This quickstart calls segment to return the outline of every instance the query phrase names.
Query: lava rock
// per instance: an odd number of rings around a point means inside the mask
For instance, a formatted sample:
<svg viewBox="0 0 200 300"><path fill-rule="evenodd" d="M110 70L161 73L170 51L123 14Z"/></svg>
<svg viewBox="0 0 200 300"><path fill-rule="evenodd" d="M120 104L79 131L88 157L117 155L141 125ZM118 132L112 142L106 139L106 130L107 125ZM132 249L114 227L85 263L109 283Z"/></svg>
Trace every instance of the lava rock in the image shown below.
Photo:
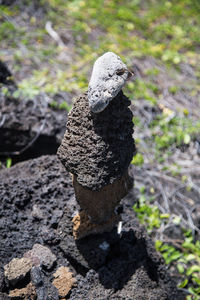
<svg viewBox="0 0 200 300"><path fill-rule="evenodd" d="M0 158L8 157L12 157L14 163L20 161L40 156L44 154L55 154L59 145L60 145L62 139L65 131L65 124L67 117L67 112L64 110L57 110L50 107L45 99L44 100L45 95L37 95L34 100L15 99L12 92L7 94L3 93L0 87Z"/></svg>
<svg viewBox="0 0 200 300"><path fill-rule="evenodd" d="M29 283L25 288L19 289L15 289L10 291L9 296L12 299L31 300L35 300L36 298L36 291L34 285L31 283Z"/></svg>
<svg viewBox="0 0 200 300"><path fill-rule="evenodd" d="M32 261L28 258L24 258L18 259L20 258L14 258L10 263L4 266L4 274L7 278L11 284L15 285L16 282L19 281L27 275L30 271L32 267Z"/></svg>
<svg viewBox="0 0 200 300"><path fill-rule="evenodd" d="M48 269L49 269L52 267L56 260L56 256L52 253L50 249L46 247L39 244L35 244L32 249L24 254L25 259L26 258L29 258L35 266L43 266Z"/></svg>
<svg viewBox="0 0 200 300"><path fill-rule="evenodd" d="M113 214L113 215L107 222L98 224L92 223L87 214L83 211L82 211L74 217L72 221L74 226L73 227L73 235L75 239L80 239L84 237L92 234L96 234L100 233L107 232L111 231L116 225L118 223L120 219L118 215Z"/></svg>
<svg viewBox="0 0 200 300"><path fill-rule="evenodd" d="M60 297L66 297L72 288L75 284L76 283L76 279L74 277L72 271L71 273L68 267L66 267L62 266L57 269L57 271L52 275L56 278L53 280L53 284L57 289Z"/></svg>
<svg viewBox="0 0 200 300"><path fill-rule="evenodd" d="M57 227L63 214L63 208L68 205L75 209L74 193L70 177L61 163L56 156L44 156L42 157L14 165L13 167L0 171L0 234L1 238L0 249L0 262L4 265L8 263L12 258L18 257L22 257L26 251L32 249L33 245L37 243L50 246L55 245L59 243L59 236L56 229L51 227L53 217L58 213ZM44 217L41 219L37 219L31 215L34 204L38 206L41 212ZM21 198L26 199L23 206L18 207L18 203Z"/></svg>
<svg viewBox="0 0 200 300"><path fill-rule="evenodd" d="M14 257L20 257L37 243L45 245L48 243L43 237L49 235L48 245L51 251L57 256L57 266L65 266L67 261L75 276L77 285L73 287L67 296L71 300L106 299L111 300L121 299L152 300L180 300L184 299L182 292L177 291L175 284L168 274L164 262L159 254L157 254L150 239L146 234L144 228L139 225L136 219L132 208L134 199L131 193L123 199L123 210L121 210L122 230L119 235L116 227L110 232L94 235L75 241L73 235L73 225L72 220L79 209L75 199L70 177L56 156L44 156L26 162L17 164L9 169L0 171L0 212L1 216L0 223L0 234L1 238L0 251L0 261L4 266ZM33 267L30 276L31 280L35 287L38 300L48 299L55 300L59 299L58 291L52 283L55 263L50 270L38 267ZM23 208L15 205L21 194L27 187L30 197ZM37 219L31 216L33 205L38 205L44 217L43 219ZM52 216L58 212L57 227L52 229ZM10 287L0 286L0 293L10 293ZM15 288L21 289L23 287L17 282ZM54 232L51 238L50 232ZM32 274L33 269L36 274ZM24 284L28 284L27 279Z"/></svg>
<svg viewBox="0 0 200 300"><path fill-rule="evenodd" d="M117 179L123 176L127 170L133 156L135 149L133 137L133 132L132 113L129 107L131 103L121 90L119 93L103 111L97 114L91 112L89 108L87 93L83 95L75 102L73 107L68 116L67 127L65 135L61 145L58 150L58 156L68 171L77 176L77 180L80 185L86 188L96 191L109 184L111 184Z"/></svg>
<svg viewBox="0 0 200 300"><path fill-rule="evenodd" d="M3 300L10 300L10 298L7 294L3 293L0 292L0 299Z"/></svg>

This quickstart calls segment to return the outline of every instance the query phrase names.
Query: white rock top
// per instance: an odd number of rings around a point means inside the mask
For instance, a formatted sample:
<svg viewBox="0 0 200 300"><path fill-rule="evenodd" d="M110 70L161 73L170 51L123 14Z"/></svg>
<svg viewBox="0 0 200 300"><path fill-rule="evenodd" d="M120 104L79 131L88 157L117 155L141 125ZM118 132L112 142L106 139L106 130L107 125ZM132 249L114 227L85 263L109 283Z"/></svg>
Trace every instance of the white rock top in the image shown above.
<svg viewBox="0 0 200 300"><path fill-rule="evenodd" d="M88 89L88 96L89 106L92 112L97 113L101 112L107 107L109 103L119 92L122 88L129 77L132 76L132 73L128 71L127 67L122 61L119 56L112 52L107 52L101 56L95 61Z"/></svg>

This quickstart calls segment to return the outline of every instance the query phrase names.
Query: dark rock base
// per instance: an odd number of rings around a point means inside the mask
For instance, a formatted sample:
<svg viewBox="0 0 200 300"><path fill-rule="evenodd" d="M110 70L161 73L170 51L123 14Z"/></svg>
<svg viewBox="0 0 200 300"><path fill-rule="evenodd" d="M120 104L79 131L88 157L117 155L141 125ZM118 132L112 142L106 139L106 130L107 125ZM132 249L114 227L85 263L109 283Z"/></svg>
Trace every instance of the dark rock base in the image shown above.
<svg viewBox="0 0 200 300"><path fill-rule="evenodd" d="M177 290L173 281L167 273L163 260L156 252L150 239L146 236L145 231L138 223L134 216L132 208L133 202L133 197L130 193L123 201L123 208L117 210L121 212L122 224L122 231L118 235L116 227L113 232L90 236L75 242L72 233L72 220L79 208L75 200L74 193L69 176L62 165L55 156L45 156L19 164L11 168L0 172L0 235L1 239L0 248L0 261L1 265L0 280L0 297L5 300L11 289L22 288L31 281L36 286L37 299L42 300L46 299L59 300L57 289L52 285L53 275L59 266L68 266L76 279L76 284L71 290L66 299L81 300L95 299L100 300L112 299L137 300L184 300L183 296ZM31 249L35 243L39 243L51 249L52 253L56 255L57 261L50 270L43 267L32 270L30 276L15 286L11 286L3 274L2 269L14 257L21 258L25 252Z"/></svg>

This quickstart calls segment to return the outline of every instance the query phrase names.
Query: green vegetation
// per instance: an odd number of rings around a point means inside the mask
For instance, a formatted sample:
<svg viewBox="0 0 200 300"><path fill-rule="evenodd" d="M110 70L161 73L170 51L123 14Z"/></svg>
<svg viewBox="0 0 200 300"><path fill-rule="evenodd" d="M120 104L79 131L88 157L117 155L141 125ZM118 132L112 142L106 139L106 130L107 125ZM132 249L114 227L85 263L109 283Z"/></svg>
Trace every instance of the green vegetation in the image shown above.
<svg viewBox="0 0 200 300"><path fill-rule="evenodd" d="M191 231L184 228L182 228L184 238L182 241L170 240L166 242L159 240L155 240L155 246L157 250L161 253L167 265L175 271L172 272L178 274L179 282L178 287L187 290L188 294L186 298L188 300L196 300L200 299L200 241L198 240L195 241ZM167 226L169 223L170 214L162 213L161 212L158 207L152 204L154 197L150 197L148 202L145 193L145 187L140 188L140 197L138 203L134 205L134 210L136 214L139 219L141 224L145 225L149 234L153 237L156 231L161 228L162 225ZM181 217L174 215L173 214L172 219L174 226L180 226L181 221Z"/></svg>
<svg viewBox="0 0 200 300"><path fill-rule="evenodd" d="M134 81L128 83L125 92L133 102L135 130L135 139L138 151L132 162L138 173L143 173L136 181L136 188L140 186L138 203L133 207L141 223L145 225L149 233L155 240L157 250L161 252L171 272L175 269L179 277L179 287L188 291L187 300L200 299L200 245L191 232L189 224L183 223L183 218L164 207L164 202L163 186L173 183L169 188L175 191L184 186L185 195L189 192L188 196L180 195L185 201L192 198L192 193L200 193L195 185L195 176L191 171L197 167L199 161L192 163L194 155L189 152L182 156L181 149L193 149L200 131L199 113L200 109L200 63L199 45L200 41L200 5L198 0L151 0L147 1L131 0L39 0L39 5L44 8L42 16L23 14L20 4L13 6L0 5L0 40L1 44L0 55L8 61L12 61L12 70L18 81L19 90L14 93L15 97L33 98L41 92L46 93L53 96L59 92L70 93L74 99L82 92L86 91L92 64L97 57L107 51L113 51L120 55L127 65L131 67L137 75ZM166 242L162 234L158 234L169 225L177 226L183 233L183 237L180 243ZM57 33L63 42L59 43L52 38L45 28L47 21L52 22L52 27ZM51 101L50 106L56 109L65 109L69 111L71 105L66 102L59 104L55 101ZM28 6L32 1L20 1ZM151 170L146 176L143 175L144 170ZM11 161L7 159L7 167L11 166ZM153 182L144 181L148 176ZM184 159L189 164L183 165Z"/></svg>
<svg viewBox="0 0 200 300"><path fill-rule="evenodd" d="M12 163L12 159L11 158L7 158L6 163L6 167L9 168L11 167Z"/></svg>

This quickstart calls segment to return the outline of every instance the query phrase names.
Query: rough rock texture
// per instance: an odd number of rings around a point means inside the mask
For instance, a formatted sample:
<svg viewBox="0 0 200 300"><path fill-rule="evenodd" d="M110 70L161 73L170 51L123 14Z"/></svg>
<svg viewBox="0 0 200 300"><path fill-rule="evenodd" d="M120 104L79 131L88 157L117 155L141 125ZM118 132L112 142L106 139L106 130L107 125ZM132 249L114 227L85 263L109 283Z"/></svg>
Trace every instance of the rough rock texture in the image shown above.
<svg viewBox="0 0 200 300"><path fill-rule="evenodd" d="M22 257L26 251L31 250L34 244L38 243L49 247L50 246L58 244L60 240L57 230L58 224L63 214L63 209L66 205L74 196L74 192L72 187L70 178L65 169L55 156L43 156L43 157L18 164L8 169L0 171L0 234L1 238L0 249L0 263L7 264L13 258L18 257ZM41 219L35 218L32 214L34 204L38 206L44 217Z"/></svg>
<svg viewBox="0 0 200 300"><path fill-rule="evenodd" d="M133 181L128 174L127 170L126 173L120 178L116 179L113 183L101 188L100 191L93 191L83 187L79 184L77 180L77 176L73 176L73 184L75 192L76 199L83 210L87 213L91 220L91 222L99 224L108 222L111 217L113 216L115 208L123 197L127 195L128 191L133 187Z"/></svg>
<svg viewBox="0 0 200 300"><path fill-rule="evenodd" d="M112 230L120 220L120 217L117 215L113 214L107 222L98 224L91 222L91 221L86 213L82 210L80 213L75 216L74 217L72 221L73 225L73 235L75 239L80 239L88 235L92 234L96 234L106 232L108 232Z"/></svg>
<svg viewBox="0 0 200 300"><path fill-rule="evenodd" d="M3 300L10 300L10 298L7 294L3 293L0 292L0 299Z"/></svg>
<svg viewBox="0 0 200 300"><path fill-rule="evenodd" d="M98 113L104 110L109 104L112 99L117 96L117 95L124 85L130 74L126 66L122 61L119 56L112 52L107 52L101 56L95 61L88 89L88 93L89 107L94 113Z"/></svg>
<svg viewBox="0 0 200 300"><path fill-rule="evenodd" d="M13 258L10 263L4 266L4 273L5 275L8 279L11 284L15 284L18 281L25 277L30 271L32 267L32 261L28 258L23 258L19 259L17 258Z"/></svg>
<svg viewBox="0 0 200 300"><path fill-rule="evenodd" d="M58 300L59 298L58 292L56 288L53 284L52 286L51 279L52 279L49 272L47 273L39 267L33 267L31 271L31 281L34 285L36 290L37 298L37 300L42 300L46 299L51 300Z"/></svg>
<svg viewBox="0 0 200 300"><path fill-rule="evenodd" d="M57 258L56 264L49 270L39 267L33 267L30 274L30 278L24 282L24 286L20 286L16 283L15 289L20 289L26 287L29 279L35 285L38 300L59 300L57 288L52 285L53 273L61 266L71 267L77 281L77 286L73 286L67 297L72 300L104 299L109 300L123 300L127 299L132 300L184 300L183 295L178 293L173 282L167 273L166 268L161 257L157 254L144 230L135 219L132 208L133 198L130 193L123 201L124 211L118 208L118 212L122 211L121 216L123 224L121 234L117 235L116 228L111 232L98 235L92 235L76 242L73 236L73 227L72 220L78 209L70 179L65 169L55 156L44 156L37 159L18 164L8 169L0 171L0 234L1 238L0 249L0 263L3 267L14 257L22 257L25 252L31 249L36 242L49 247ZM5 294L9 294L11 290L6 284L6 278L0 279L0 292L6 300ZM31 215L33 205L37 205L41 210L45 218L39 219Z"/></svg>
<svg viewBox="0 0 200 300"><path fill-rule="evenodd" d="M35 288L33 284L31 283L29 283L25 288L19 289L15 289L10 291L9 296L12 299L18 299L31 300L35 300L36 298L37 297Z"/></svg>
<svg viewBox="0 0 200 300"><path fill-rule="evenodd" d="M77 176L77 180L82 186L92 190L99 190L103 187L112 183L126 172L135 150L134 143L132 136L133 132L132 113L129 108L130 102L121 90L118 95L113 99L103 112L96 114L92 113L89 108L88 101L86 93L77 100L68 116L67 129L61 145L58 150L58 155L64 165L68 171Z"/></svg>
<svg viewBox="0 0 200 300"><path fill-rule="evenodd" d="M57 289L60 297L66 297L70 291L73 285L74 286L76 282L76 280L73 276L73 274L69 269L68 267L60 266L53 275L55 279L53 280L53 284Z"/></svg>
<svg viewBox="0 0 200 300"><path fill-rule="evenodd" d="M65 254L68 259L84 278L83 280L76 276L77 280L77 287L73 288L70 299L126 299L147 300L154 299L156 300L179 299L175 286L172 282L167 272L162 259L156 252L151 241L146 235L143 228L141 228L136 220L134 220L134 215L128 200L124 207L124 212L122 216L123 225L121 235L117 234L116 228L111 232L98 235L92 235L77 241L73 239L70 227L70 220L71 210L67 209L60 224L61 238L62 237L60 245Z"/></svg>
<svg viewBox="0 0 200 300"><path fill-rule="evenodd" d="M43 266L49 269L52 267L56 260L56 256L52 253L50 249L46 247L39 244L35 244L33 247L33 249L29 251L24 254L24 257L28 258L32 261L33 265L38 266Z"/></svg>
<svg viewBox="0 0 200 300"><path fill-rule="evenodd" d="M14 99L12 95L4 95L0 88L0 157L13 157L13 162L37 157L43 154L55 154L65 132L65 124L67 116L67 112L62 110L56 110L51 108L45 100L45 95L39 95L33 100Z"/></svg>

